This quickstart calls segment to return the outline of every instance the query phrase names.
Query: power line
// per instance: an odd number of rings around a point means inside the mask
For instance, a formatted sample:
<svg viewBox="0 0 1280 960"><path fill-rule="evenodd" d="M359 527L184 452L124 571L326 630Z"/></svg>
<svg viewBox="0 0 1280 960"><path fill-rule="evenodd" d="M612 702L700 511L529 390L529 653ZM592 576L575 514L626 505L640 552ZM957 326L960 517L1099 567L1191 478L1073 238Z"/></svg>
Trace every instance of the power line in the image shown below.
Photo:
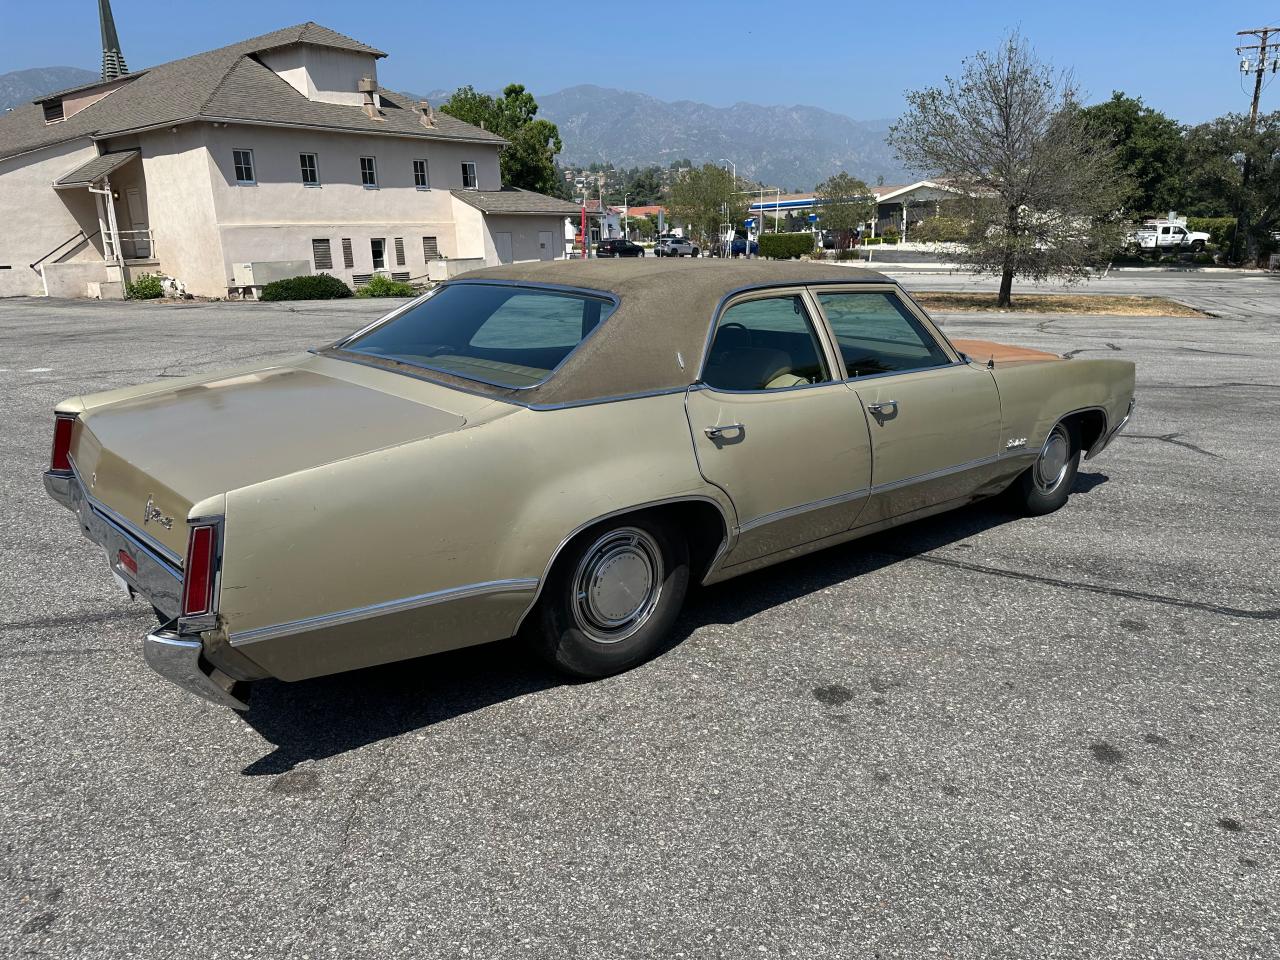
<svg viewBox="0 0 1280 960"><path fill-rule="evenodd" d="M1240 65L1242 75L1255 74L1248 129L1250 140L1255 133L1264 77L1268 67L1275 73L1280 62L1275 51L1280 44L1280 39L1270 40L1274 36L1280 36L1280 27L1270 26L1237 31L1237 37L1253 37L1258 39L1259 43L1236 46L1236 54L1242 57ZM1242 203L1238 211L1233 247L1236 252L1248 229L1248 218L1244 201L1250 179L1251 169L1251 151L1246 147L1242 173L1241 194ZM1248 51L1257 51L1257 59L1251 64Z"/></svg>

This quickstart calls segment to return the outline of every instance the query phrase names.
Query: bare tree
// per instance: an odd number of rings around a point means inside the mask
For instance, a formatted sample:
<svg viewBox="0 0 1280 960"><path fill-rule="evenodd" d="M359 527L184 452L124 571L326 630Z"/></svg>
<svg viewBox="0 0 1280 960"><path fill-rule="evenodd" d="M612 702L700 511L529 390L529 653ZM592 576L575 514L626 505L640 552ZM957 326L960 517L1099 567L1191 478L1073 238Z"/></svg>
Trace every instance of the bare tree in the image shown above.
<svg viewBox="0 0 1280 960"><path fill-rule="evenodd" d="M981 52L965 60L959 79L946 78L943 87L907 92L908 110L891 128L890 139L899 157L911 168L937 172L967 197L972 226L967 248L951 256L982 271L1000 275L999 306L1010 306L1013 277L1083 279L1091 268L1107 262L1118 247L1123 231L1119 216L1125 186L1108 137L1100 135L1081 108L1073 79L1038 61L1023 37L1013 32L996 51Z"/></svg>

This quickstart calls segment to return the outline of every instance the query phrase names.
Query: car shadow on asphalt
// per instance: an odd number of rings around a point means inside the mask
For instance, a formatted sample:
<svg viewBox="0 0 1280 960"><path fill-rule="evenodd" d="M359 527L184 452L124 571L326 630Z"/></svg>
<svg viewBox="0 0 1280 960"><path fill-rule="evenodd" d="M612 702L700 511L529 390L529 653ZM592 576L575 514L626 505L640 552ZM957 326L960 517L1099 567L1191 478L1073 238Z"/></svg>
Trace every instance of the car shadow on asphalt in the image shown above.
<svg viewBox="0 0 1280 960"><path fill-rule="evenodd" d="M543 665L516 638L485 645L294 683L269 680L256 683L245 721L275 748L241 771L250 776L282 774L307 761L321 760L517 698L554 688L570 681ZM694 589L669 641L659 655L676 647L703 625L739 623L765 610L1019 519L995 498L905 525L706 588ZM1072 495L1085 495L1108 480L1107 474L1078 473Z"/></svg>

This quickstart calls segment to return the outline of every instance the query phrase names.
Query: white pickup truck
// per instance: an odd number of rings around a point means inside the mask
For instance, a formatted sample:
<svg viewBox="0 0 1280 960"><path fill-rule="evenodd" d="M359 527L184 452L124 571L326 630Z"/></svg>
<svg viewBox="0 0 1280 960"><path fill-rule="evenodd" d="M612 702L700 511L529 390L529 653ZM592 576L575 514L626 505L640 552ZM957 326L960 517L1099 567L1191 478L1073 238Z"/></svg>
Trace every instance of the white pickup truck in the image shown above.
<svg viewBox="0 0 1280 960"><path fill-rule="evenodd" d="M1128 236L1128 245L1144 251L1176 251L1187 250L1198 253L1204 250L1211 237L1208 233L1188 230L1185 222L1161 220L1146 223Z"/></svg>

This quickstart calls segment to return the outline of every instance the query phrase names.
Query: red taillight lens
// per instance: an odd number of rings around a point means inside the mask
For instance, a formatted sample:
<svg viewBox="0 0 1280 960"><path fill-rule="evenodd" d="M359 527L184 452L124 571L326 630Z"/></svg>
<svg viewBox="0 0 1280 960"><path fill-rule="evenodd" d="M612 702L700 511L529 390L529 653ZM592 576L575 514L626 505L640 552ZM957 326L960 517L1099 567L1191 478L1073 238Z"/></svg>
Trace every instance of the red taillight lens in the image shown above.
<svg viewBox="0 0 1280 960"><path fill-rule="evenodd" d="M71 472L70 451L72 435L76 416L58 414L55 418L55 424L50 469L57 472Z"/></svg>
<svg viewBox="0 0 1280 960"><path fill-rule="evenodd" d="M181 616L188 617L210 613L212 609L215 565L216 531L213 525L193 526L190 532L184 577Z"/></svg>

